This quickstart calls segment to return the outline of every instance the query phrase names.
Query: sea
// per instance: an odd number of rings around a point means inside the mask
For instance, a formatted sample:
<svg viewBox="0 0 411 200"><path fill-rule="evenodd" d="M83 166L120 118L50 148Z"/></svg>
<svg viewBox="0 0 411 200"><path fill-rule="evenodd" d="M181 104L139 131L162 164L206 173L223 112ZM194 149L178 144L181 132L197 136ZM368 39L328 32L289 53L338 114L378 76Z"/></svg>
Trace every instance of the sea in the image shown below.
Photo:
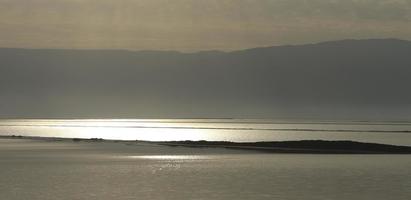
<svg viewBox="0 0 411 200"><path fill-rule="evenodd" d="M119 140L173 141L191 140L196 141L200 140L217 141L249 142L268 141L313 140L350 140L354 141L411 146L411 122L353 121L312 121L252 119L81 119L63 120L41 119L30 119L21 120L0 120L0 135L7 135L35 136L52 137L79 138L95 138Z"/></svg>
<svg viewBox="0 0 411 200"><path fill-rule="evenodd" d="M215 199L264 200L365 200L411 200L411 155L357 155L277 154L231 149L171 147L156 145L140 145L129 142L75 142L68 140L39 140L2 138L0 142L0 199L15 200L31 199L52 200L56 199L127 200L137 199L170 200L196 199L201 200ZM82 138L97 138L123 140L147 140L154 141L193 140L234 141L238 142L255 141L316 140L349 140L411 146L411 124L406 122L322 121L251 120L215 119L135 119L47 120L1 120L0 125L0 135L11 135Z"/></svg>

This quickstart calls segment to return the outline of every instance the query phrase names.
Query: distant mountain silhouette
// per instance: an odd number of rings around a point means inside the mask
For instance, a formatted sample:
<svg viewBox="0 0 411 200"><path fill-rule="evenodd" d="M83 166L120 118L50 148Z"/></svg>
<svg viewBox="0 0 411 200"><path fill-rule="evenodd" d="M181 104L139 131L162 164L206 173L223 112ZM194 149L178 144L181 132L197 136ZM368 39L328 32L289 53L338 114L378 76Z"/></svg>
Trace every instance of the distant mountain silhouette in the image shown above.
<svg viewBox="0 0 411 200"><path fill-rule="evenodd" d="M210 51L194 53L183 53L172 51L83 50L29 49L20 49L0 48L0 117L91 117L95 118L114 117L165 117L230 117L255 118L266 117L348 119L411 119L411 42L397 39L370 39L366 40L345 40L303 45L256 48L230 52Z"/></svg>

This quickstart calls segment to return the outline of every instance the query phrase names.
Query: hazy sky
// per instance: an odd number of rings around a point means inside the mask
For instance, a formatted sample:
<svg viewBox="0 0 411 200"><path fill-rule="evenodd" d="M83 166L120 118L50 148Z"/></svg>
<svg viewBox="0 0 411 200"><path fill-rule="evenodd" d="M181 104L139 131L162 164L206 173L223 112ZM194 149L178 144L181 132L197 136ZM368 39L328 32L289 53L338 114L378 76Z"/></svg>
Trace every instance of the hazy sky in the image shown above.
<svg viewBox="0 0 411 200"><path fill-rule="evenodd" d="M411 0L0 0L0 47L51 48L97 48L170 50L191 51L217 49L226 50L275 45L308 43L320 41L350 38L390 38L411 39Z"/></svg>

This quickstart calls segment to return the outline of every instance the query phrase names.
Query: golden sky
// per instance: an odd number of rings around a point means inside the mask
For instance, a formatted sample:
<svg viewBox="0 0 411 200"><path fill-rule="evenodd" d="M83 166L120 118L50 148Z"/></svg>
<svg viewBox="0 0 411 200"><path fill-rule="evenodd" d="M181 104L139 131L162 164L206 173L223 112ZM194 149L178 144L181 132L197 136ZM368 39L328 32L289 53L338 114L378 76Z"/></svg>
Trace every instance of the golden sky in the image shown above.
<svg viewBox="0 0 411 200"><path fill-rule="evenodd" d="M351 38L388 38L411 39L411 0L0 0L0 47L45 48L127 49L138 50L170 50L189 51L210 50L214 49L223 50L241 49L262 46L309 43L321 41Z"/></svg>

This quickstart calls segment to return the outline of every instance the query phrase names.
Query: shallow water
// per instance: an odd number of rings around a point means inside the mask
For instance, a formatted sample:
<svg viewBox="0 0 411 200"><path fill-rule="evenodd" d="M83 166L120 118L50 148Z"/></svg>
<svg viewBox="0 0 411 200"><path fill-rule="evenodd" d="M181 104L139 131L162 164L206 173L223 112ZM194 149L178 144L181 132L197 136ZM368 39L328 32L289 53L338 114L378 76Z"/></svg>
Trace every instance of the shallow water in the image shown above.
<svg viewBox="0 0 411 200"><path fill-rule="evenodd" d="M290 154L267 154L252 152L218 149L195 149L180 147L166 147L155 145L126 145L118 143L64 142L50 142L13 139L15 140L0 139L0 189L1 199L15 200L32 199L36 200L75 199L123 200L128 199L234 199L325 200L367 199L380 200L393 199L400 200L411 199L411 156L403 155L312 155Z"/></svg>
<svg viewBox="0 0 411 200"><path fill-rule="evenodd" d="M309 140L321 139L326 140L349 140L400 145L411 145L411 123L407 122L361 122L339 121L295 121L251 120L211 119L187 120L182 119L176 120L169 119L151 120L122 119L120 120L112 119L110 120L0 120L0 135L14 135L37 136L81 138L96 138L130 140L170 141L171 140L201 140L247 142L264 141Z"/></svg>

